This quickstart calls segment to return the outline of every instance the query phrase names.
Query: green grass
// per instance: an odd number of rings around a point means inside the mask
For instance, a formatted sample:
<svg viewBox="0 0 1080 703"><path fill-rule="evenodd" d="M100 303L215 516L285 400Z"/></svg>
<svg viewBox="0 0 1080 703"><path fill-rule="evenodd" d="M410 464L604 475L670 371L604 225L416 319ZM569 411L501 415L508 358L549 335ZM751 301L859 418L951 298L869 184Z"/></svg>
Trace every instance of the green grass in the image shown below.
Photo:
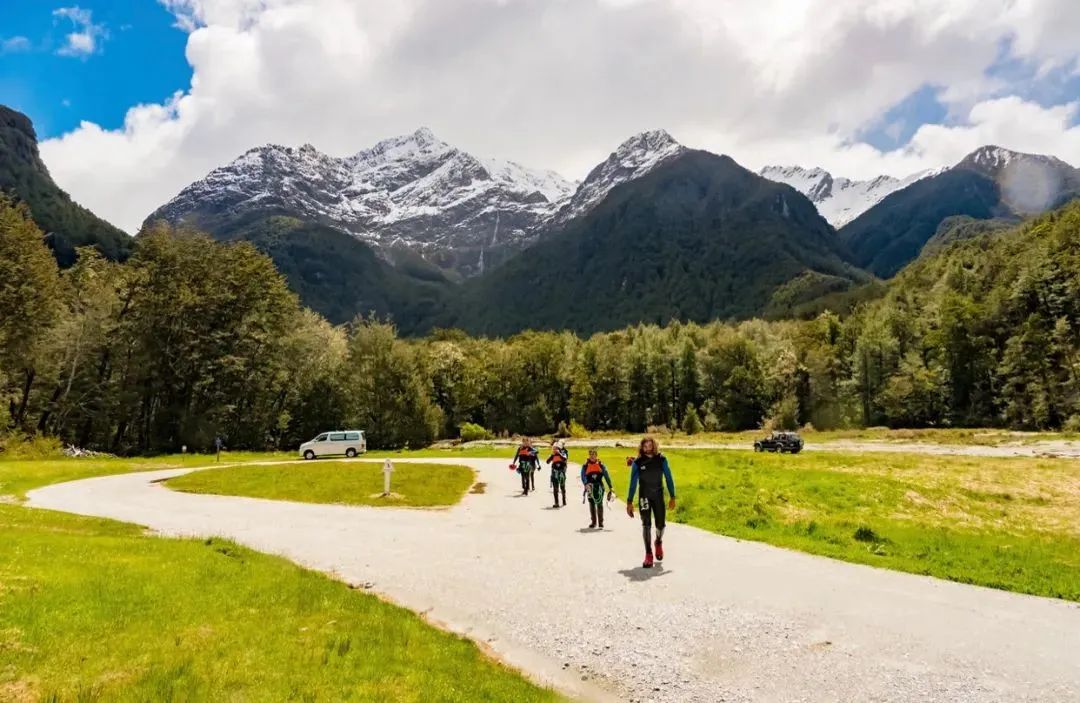
<svg viewBox="0 0 1080 703"><path fill-rule="evenodd" d="M85 701L509 701L554 701L556 696L529 683L514 672L487 658L473 643L430 627L418 616L328 578L222 540L193 541L146 537L136 526L0 504L0 700Z"/></svg>
<svg viewBox="0 0 1080 703"><path fill-rule="evenodd" d="M1013 591L1080 601L1080 461L1064 459L994 458L892 453L809 452L791 457L732 450L673 450L667 451L677 483L679 504L669 519L715 532L849 561ZM600 455L611 471L619 496L625 496L629 475L624 460L631 448L600 448ZM409 456L461 456L462 449L404 453ZM467 454L502 457L506 450L484 447L463 451ZM584 461L585 450L570 448L571 461Z"/></svg>
<svg viewBox="0 0 1080 703"><path fill-rule="evenodd" d="M23 499L27 491L44 485L92 477L140 471L213 465L215 461L214 455L178 454L147 458L64 458L0 460L0 496L8 495ZM294 454L243 452L222 452L221 465L270 460L292 460L297 458Z"/></svg>
<svg viewBox="0 0 1080 703"><path fill-rule="evenodd" d="M381 463L357 461L337 462L308 462L284 465L248 465L194 472L167 481L166 485L172 489L194 493L206 493L319 503L386 506L431 507L449 506L457 503L474 482L474 472L467 467L435 464L398 463L394 468L391 488L394 497L382 498L383 476Z"/></svg>

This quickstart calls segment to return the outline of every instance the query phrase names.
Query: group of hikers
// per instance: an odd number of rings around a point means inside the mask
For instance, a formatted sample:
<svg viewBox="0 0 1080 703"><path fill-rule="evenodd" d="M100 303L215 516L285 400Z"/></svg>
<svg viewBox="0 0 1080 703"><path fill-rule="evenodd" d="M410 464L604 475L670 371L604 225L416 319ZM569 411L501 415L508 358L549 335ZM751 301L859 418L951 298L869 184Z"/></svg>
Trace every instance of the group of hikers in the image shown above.
<svg viewBox="0 0 1080 703"><path fill-rule="evenodd" d="M642 521L645 556L642 566L648 568L664 558L663 539L666 522L666 510L675 508L675 487L669 463L659 450L659 445L651 436L640 441L637 456L626 458L630 469L629 488L626 503L626 512L629 517L634 518L634 499L637 494L637 507ZM589 449L588 458L581 466L580 473L583 495L582 500L589 504L590 518L589 529L604 528L604 503L614 501L614 487L608 469L599 459L597 449ZM509 468L517 471L521 478L522 496L536 491L536 473L541 469L540 454L527 436L520 442ZM556 440L551 445L550 454L544 462L551 467L550 483L556 509L567 505L566 486L569 457L563 440ZM664 492L666 486L668 498L666 503ZM657 531L653 539L653 525Z"/></svg>

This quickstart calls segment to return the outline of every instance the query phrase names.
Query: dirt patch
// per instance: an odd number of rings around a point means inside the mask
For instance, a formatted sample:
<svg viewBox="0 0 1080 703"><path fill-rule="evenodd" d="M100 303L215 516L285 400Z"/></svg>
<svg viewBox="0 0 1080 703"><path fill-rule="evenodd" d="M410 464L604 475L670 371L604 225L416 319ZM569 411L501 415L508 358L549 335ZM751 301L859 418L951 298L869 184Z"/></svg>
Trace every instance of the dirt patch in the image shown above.
<svg viewBox="0 0 1080 703"><path fill-rule="evenodd" d="M486 483L480 482L476 482L468 493L473 494L484 494L486 491Z"/></svg>
<svg viewBox="0 0 1080 703"><path fill-rule="evenodd" d="M0 701L7 703L37 703L40 699L40 695L35 684L25 679L13 681L4 683L0 683Z"/></svg>

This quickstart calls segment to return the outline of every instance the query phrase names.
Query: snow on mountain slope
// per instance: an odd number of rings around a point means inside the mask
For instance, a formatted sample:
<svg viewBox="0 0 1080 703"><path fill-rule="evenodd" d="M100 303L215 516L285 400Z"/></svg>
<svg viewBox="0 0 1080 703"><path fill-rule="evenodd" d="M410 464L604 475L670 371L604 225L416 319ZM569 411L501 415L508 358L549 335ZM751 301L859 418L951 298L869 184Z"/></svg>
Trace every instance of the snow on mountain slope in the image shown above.
<svg viewBox="0 0 1080 703"><path fill-rule="evenodd" d="M285 214L338 227L387 252L399 247L409 248L442 267L468 275L478 273L486 260L489 266L529 243L577 187L554 172L529 169L514 162L477 158L439 140L425 127L411 134L383 140L371 148L342 159L323 154L310 145L294 148L272 145L256 148L191 185L147 219L193 224L213 232L248 214Z"/></svg>
<svg viewBox="0 0 1080 703"><path fill-rule="evenodd" d="M625 141L603 162L596 166L588 175L571 198L556 215L554 223L561 224L585 214L601 201L615 186L642 177L661 164L685 152L686 148L677 142L665 130L654 130L638 134Z"/></svg>
<svg viewBox="0 0 1080 703"><path fill-rule="evenodd" d="M941 169L923 171L901 179L885 175L869 180L857 181L835 176L820 168L768 166L761 170L760 175L771 180L789 185L806 195L817 207L821 215L835 227L839 228L854 219L891 193L901 189L923 178L940 173Z"/></svg>
<svg viewBox="0 0 1080 703"><path fill-rule="evenodd" d="M390 259L397 248L408 248L437 265L469 277L497 264L554 228L589 211L616 186L641 176L686 150L662 130L641 133L624 142L579 185L552 171L530 169L510 161L477 158L438 139L431 131L423 127L412 134L391 138L346 158L329 157L308 144L298 149L274 145L256 148L192 184L147 219L190 224L216 233L226 233L231 222L264 214L284 214L337 227L382 250Z"/></svg>

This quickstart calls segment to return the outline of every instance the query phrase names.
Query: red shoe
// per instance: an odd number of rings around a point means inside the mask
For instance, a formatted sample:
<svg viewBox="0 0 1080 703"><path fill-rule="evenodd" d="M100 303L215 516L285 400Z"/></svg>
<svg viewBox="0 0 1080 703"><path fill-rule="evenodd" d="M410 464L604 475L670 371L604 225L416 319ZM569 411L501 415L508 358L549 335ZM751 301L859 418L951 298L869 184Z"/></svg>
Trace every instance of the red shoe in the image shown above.
<svg viewBox="0 0 1080 703"><path fill-rule="evenodd" d="M653 568L654 559L653 554L647 552L644 561L642 565L643 568Z"/></svg>
<svg viewBox="0 0 1080 703"><path fill-rule="evenodd" d="M663 544L659 539L654 542L655 553L655 557L656 561L662 561L664 557Z"/></svg>

